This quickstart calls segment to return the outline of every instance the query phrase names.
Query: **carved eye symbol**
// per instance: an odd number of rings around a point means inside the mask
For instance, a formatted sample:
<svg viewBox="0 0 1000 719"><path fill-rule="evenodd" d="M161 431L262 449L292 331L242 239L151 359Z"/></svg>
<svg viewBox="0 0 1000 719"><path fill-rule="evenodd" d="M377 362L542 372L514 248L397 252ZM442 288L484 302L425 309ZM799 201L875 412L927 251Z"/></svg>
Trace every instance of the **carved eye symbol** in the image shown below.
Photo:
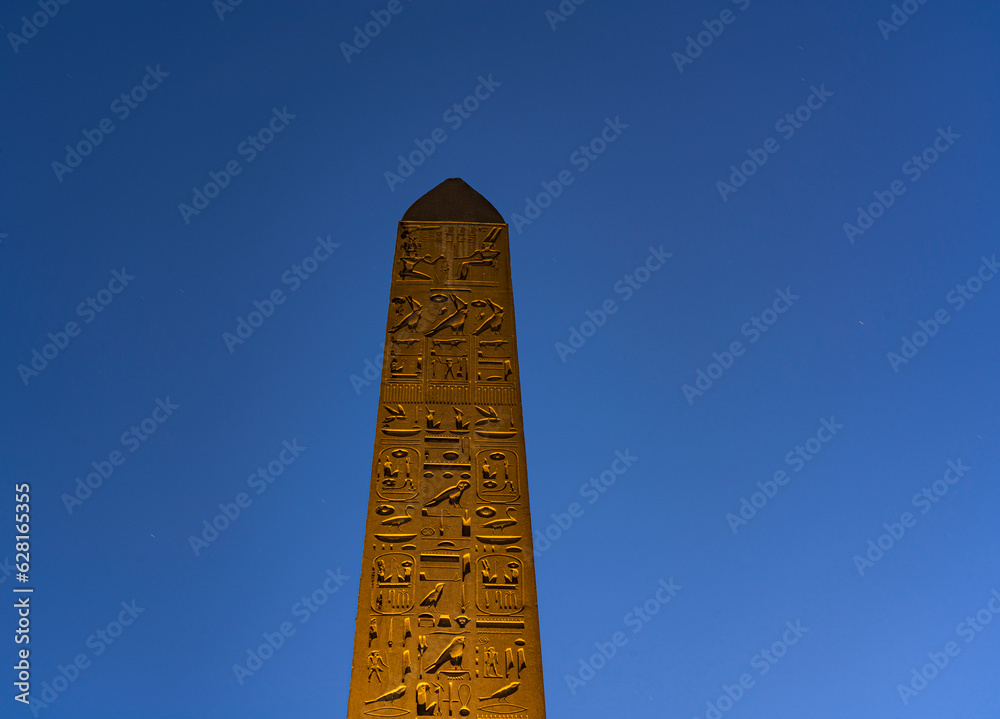
<svg viewBox="0 0 1000 719"><path fill-rule="evenodd" d="M375 513L380 516L387 516L393 514L395 510L391 505L380 505L375 509Z"/></svg>
<svg viewBox="0 0 1000 719"><path fill-rule="evenodd" d="M493 507L488 506L479 507L476 511L477 515L484 518L495 517L496 511Z"/></svg>

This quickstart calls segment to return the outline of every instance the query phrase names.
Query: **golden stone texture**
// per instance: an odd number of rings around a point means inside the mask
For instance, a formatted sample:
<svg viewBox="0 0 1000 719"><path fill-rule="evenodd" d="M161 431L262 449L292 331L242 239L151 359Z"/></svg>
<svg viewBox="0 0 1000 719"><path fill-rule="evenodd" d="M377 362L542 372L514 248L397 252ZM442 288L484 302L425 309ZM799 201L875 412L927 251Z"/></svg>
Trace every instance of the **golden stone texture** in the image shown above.
<svg viewBox="0 0 1000 719"><path fill-rule="evenodd" d="M545 712L507 226L494 207L461 179L447 180L418 200L399 221L393 268L353 655L347 718L455 716L488 719L544 719Z"/></svg>

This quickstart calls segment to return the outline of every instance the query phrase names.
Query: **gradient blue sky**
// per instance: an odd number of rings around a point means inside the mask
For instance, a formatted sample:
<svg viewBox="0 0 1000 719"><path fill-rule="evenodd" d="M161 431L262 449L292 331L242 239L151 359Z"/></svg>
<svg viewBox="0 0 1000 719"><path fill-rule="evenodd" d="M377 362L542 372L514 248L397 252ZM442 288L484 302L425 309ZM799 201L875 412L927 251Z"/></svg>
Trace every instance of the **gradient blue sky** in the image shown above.
<svg viewBox="0 0 1000 719"><path fill-rule="evenodd" d="M12 0L1 9L0 88L0 291L3 300L0 560L14 561L14 485L31 483L32 695L83 654L85 668L52 690L39 714L57 717L327 717L345 713L378 390L355 381L381 353L396 221L416 198L447 177L462 177L489 199L509 221L534 530L559 539L535 545L549 717L956 717L982 719L1000 714L1000 617L990 625L1000 597L997 329L1000 283L989 267L998 253L998 8L994 2L910 0L893 25L893 3L601 2L530 3L242 2L75 2ZM31 715L13 700L16 613L5 598L0 616L4 717ZM197 557L189 540L243 491L253 500ZM238 678L232 668L286 621L296 630L257 671ZM223 337L276 289L286 299L241 345ZM197 215L181 210L226 166L239 172ZM86 500L66 505L78 482L111 458L121 461ZM285 442L303 447L272 483L247 486L249 476L279 459ZM293 271L320 239L338 245L296 289ZM399 183L385 177L438 130L432 154ZM583 486L611 467L618 451L638 457L604 493ZM392 20L348 61L343 49L374 14ZM653 249L672 255L633 290L625 288ZM888 526L903 534L870 566L858 564ZM68 173L57 166L87 135L102 141ZM843 226L889 195L861 235ZM280 113L270 145L243 145ZM773 664L759 654L784 638L798 640ZM918 692L928 654L949 660ZM582 324L609 299L616 310L597 328ZM620 645L605 663L591 658L619 632ZM744 525L734 522L743 500L760 505ZM578 515L564 531L556 523L575 501ZM318 591L326 603L304 610L300 599ZM571 329L591 335L569 355ZM660 581L681 587L663 607ZM2 565L0 593L17 583ZM110 645L96 633L123 631Z"/></svg>

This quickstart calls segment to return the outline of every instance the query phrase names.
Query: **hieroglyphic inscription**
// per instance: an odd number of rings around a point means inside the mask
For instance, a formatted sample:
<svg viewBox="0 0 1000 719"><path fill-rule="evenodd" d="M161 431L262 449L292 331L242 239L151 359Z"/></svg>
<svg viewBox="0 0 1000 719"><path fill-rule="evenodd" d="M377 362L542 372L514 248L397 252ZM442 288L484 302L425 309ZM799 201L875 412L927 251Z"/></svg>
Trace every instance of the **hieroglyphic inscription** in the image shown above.
<svg viewBox="0 0 1000 719"><path fill-rule="evenodd" d="M358 612L348 717L462 716L545 719L531 535L506 225L499 222L441 222L400 222L397 234L370 491L361 592Z"/></svg>

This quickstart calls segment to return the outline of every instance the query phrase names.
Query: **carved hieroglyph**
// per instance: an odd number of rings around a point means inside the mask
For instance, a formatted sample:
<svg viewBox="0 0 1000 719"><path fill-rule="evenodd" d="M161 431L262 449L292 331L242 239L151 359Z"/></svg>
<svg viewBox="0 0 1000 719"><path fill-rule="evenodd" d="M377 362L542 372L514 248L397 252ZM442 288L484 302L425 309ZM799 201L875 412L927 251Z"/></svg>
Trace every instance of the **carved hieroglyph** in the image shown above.
<svg viewBox="0 0 1000 719"><path fill-rule="evenodd" d="M497 211L462 180L447 180L411 206L398 226L392 278L369 500L347 718L456 716L489 719L544 719L545 712L510 269L508 228Z"/></svg>

